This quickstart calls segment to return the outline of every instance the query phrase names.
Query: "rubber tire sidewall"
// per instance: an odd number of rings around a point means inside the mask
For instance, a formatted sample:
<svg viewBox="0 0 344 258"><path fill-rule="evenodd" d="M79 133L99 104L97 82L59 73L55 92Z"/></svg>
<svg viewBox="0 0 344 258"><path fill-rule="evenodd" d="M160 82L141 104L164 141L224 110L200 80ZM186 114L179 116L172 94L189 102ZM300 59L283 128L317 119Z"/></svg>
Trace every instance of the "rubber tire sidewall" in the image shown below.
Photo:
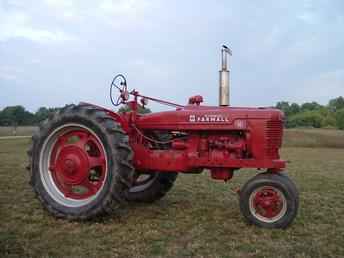
<svg viewBox="0 0 344 258"><path fill-rule="evenodd" d="M164 197L167 193L173 186L175 181L176 181L178 174L179 173L173 172L155 172L159 174L154 178L154 182L150 184L147 188L141 191L135 192L131 192L128 190L125 192L126 200L130 202L140 202L151 203Z"/></svg>
<svg viewBox="0 0 344 258"><path fill-rule="evenodd" d="M286 175L272 174L261 174L248 181L240 191L240 208L243 215L247 222L264 228L285 228L289 226L297 215L298 207L298 191L295 192L296 187L292 187L288 181L292 182ZM287 203L287 210L284 216L278 220L272 223L263 222L252 215L249 206L249 200L250 196L254 190L263 186L271 186L276 188L280 190L284 195L286 199Z"/></svg>
<svg viewBox="0 0 344 258"><path fill-rule="evenodd" d="M103 201L107 202L111 200L104 200L110 198L109 194L114 183L115 172L119 169L117 165L117 160L114 159L118 156L114 151L116 150L110 145L111 140L109 138L105 128L101 126L85 116L82 116L77 113L67 114L62 115L58 121L50 123L48 127L42 127L39 133L40 133L38 141L34 143L33 149L32 166L32 184L39 197L49 211L53 211L55 216L60 217L66 217L69 219L75 219L73 218L81 219L89 217L93 217L93 214L98 213L97 209L102 209ZM106 153L107 163L107 176L103 187L96 198L86 205L78 207L71 207L62 205L54 200L46 190L43 184L40 173L40 158L42 147L46 140L55 129L66 124L79 124L88 128L94 132L103 144ZM115 187L121 186L119 185Z"/></svg>

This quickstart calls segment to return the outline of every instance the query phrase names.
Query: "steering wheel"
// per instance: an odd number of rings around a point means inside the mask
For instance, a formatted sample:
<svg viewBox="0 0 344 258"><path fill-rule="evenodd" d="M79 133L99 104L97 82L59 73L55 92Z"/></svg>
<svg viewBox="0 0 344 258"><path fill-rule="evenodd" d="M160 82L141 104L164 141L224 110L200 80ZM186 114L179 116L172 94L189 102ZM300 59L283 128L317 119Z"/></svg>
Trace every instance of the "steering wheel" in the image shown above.
<svg viewBox="0 0 344 258"><path fill-rule="evenodd" d="M129 98L129 93L127 89L127 87L126 78L121 74L117 74L113 79L110 88L110 97L111 101L114 106L118 106L119 105L126 102ZM113 94L113 87L116 87L120 93L116 101L114 101Z"/></svg>

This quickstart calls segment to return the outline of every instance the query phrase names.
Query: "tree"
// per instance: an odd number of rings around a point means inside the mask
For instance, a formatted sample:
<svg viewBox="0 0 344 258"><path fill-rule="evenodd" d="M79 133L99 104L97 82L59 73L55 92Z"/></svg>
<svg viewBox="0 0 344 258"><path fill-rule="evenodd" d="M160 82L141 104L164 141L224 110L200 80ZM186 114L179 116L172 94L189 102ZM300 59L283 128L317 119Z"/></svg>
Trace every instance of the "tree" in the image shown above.
<svg viewBox="0 0 344 258"><path fill-rule="evenodd" d="M315 111L304 111L306 112L299 113L290 117L287 122L287 127L292 127L290 128L297 127L306 127L321 128L322 126L322 124L323 118L319 112Z"/></svg>
<svg viewBox="0 0 344 258"><path fill-rule="evenodd" d="M9 106L0 111L0 126L21 126L36 125L47 118L50 114L55 112L61 108L47 108L43 107L39 108L37 112L33 114L25 109L24 107L20 106Z"/></svg>
<svg viewBox="0 0 344 258"><path fill-rule="evenodd" d="M321 105L316 102L307 102L301 105L301 110L304 111L312 111L320 109L323 106Z"/></svg>
<svg viewBox="0 0 344 258"><path fill-rule="evenodd" d="M27 125L31 125L33 122L34 118L33 114L25 110L25 108L21 106L10 106L2 110L1 114L0 125L5 126L12 126Z"/></svg>
<svg viewBox="0 0 344 258"><path fill-rule="evenodd" d="M35 122L39 123L40 122L46 119L49 115L49 110L45 107L41 107L36 111L35 116Z"/></svg>
<svg viewBox="0 0 344 258"><path fill-rule="evenodd" d="M341 109L336 112L336 123L338 128L342 130L344 130L344 108Z"/></svg>
<svg viewBox="0 0 344 258"><path fill-rule="evenodd" d="M289 108L289 114L292 115L296 114L300 112L300 106L296 103L292 103Z"/></svg>
<svg viewBox="0 0 344 258"><path fill-rule="evenodd" d="M333 99L330 100L328 106L330 110L334 111L339 110L344 108L344 99L341 95L340 97Z"/></svg>
<svg viewBox="0 0 344 258"><path fill-rule="evenodd" d="M283 101L276 103L276 108L282 110L287 117L291 115L292 115L296 114L300 112L300 106L296 103L289 104L289 102Z"/></svg>
<svg viewBox="0 0 344 258"><path fill-rule="evenodd" d="M333 128L335 128L337 124L336 118L334 114L329 114L324 116L323 115L322 124L321 122L322 126L322 127Z"/></svg>
<svg viewBox="0 0 344 258"><path fill-rule="evenodd" d="M151 110L148 108L142 107L144 106L139 105L138 108L138 113L143 114L151 113ZM123 113L131 111L130 107L127 105L123 105L120 109L119 107L118 113Z"/></svg>
<svg viewBox="0 0 344 258"><path fill-rule="evenodd" d="M40 107L36 112L34 116L35 116L35 123L37 124L43 121L49 117L49 115L51 115L61 109L59 108L52 108Z"/></svg>
<svg viewBox="0 0 344 258"><path fill-rule="evenodd" d="M336 124L335 113L328 109L328 107L324 106L323 106L315 111L313 112L317 112L321 115L322 119L322 127L336 127Z"/></svg>
<svg viewBox="0 0 344 258"><path fill-rule="evenodd" d="M276 104L276 108L279 109L285 113L285 115L288 115L288 112L290 107L289 102L283 101L281 101Z"/></svg>

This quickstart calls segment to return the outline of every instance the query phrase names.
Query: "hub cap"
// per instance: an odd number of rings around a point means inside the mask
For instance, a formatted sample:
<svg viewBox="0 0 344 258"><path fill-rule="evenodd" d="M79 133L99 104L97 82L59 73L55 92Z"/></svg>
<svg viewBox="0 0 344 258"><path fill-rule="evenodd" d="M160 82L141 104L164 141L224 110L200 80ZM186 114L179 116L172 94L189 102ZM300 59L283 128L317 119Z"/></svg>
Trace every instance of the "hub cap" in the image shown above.
<svg viewBox="0 0 344 258"><path fill-rule="evenodd" d="M48 138L45 142L42 149L40 157L40 173L44 186L54 200L65 206L77 207L88 204L99 194L103 187L107 174L106 154L103 146L97 135L89 128L79 125L68 124L56 129Z"/></svg>
<svg viewBox="0 0 344 258"><path fill-rule="evenodd" d="M264 222L271 223L275 222L282 218L285 214L287 210L287 203L285 195L281 191L275 187L271 186L264 186L258 188L251 193L249 200L249 206L251 214L259 220Z"/></svg>

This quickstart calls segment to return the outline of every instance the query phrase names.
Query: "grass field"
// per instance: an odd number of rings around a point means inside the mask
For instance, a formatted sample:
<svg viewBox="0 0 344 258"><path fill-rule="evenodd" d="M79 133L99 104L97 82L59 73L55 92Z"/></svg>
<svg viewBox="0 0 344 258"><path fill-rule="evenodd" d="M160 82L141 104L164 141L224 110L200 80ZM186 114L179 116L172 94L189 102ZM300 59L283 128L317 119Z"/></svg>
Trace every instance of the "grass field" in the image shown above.
<svg viewBox="0 0 344 258"><path fill-rule="evenodd" d="M344 130L326 129L286 129L284 135L285 135L284 140L284 146L289 147L317 147L340 148L344 148Z"/></svg>
<svg viewBox="0 0 344 258"><path fill-rule="evenodd" d="M36 128L38 127L28 126L19 126L21 127L17 127L15 131L14 128L15 127L0 127L0 137L9 136L15 136L13 135L22 136L29 136L33 134L34 130L38 129Z"/></svg>
<svg viewBox="0 0 344 258"><path fill-rule="evenodd" d="M44 211L34 195L28 183L28 175L24 168L27 162L26 155L29 139L0 140L0 257L344 257L344 149L336 148L301 148L287 147L282 150L283 158L292 161L289 165L289 175L294 179L300 190L300 210L295 222L286 230L268 230L246 225L239 211L237 196L233 191L244 183L256 171L239 171L231 182L226 183L210 180L207 174L197 175L180 175L175 186L165 198L151 205L138 205L129 207L120 215L113 215L97 221L82 223L57 220Z"/></svg>

